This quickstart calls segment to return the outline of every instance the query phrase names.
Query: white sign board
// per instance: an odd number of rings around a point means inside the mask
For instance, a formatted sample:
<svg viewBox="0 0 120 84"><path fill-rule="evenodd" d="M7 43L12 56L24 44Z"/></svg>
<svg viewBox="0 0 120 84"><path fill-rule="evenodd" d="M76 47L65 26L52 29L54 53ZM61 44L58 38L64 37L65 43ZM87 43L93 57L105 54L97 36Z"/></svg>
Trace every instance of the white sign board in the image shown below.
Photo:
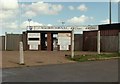
<svg viewBox="0 0 120 84"><path fill-rule="evenodd" d="M40 45L40 33L28 33L27 38L28 36L28 42L27 42L29 46L29 49L32 50L38 50L38 45ZM37 38L37 39L36 40L36 38Z"/></svg>
<svg viewBox="0 0 120 84"><path fill-rule="evenodd" d="M71 33L58 33L58 45L60 45L60 50L69 50L69 45L71 45Z"/></svg>
<svg viewBox="0 0 120 84"><path fill-rule="evenodd" d="M38 50L38 45L32 44L31 44L29 48L31 50Z"/></svg>
<svg viewBox="0 0 120 84"><path fill-rule="evenodd" d="M34 31L34 30L43 31L72 31L73 28L75 31L87 31L94 30L98 30L98 29L97 25L82 25L80 26L31 26L31 28L27 27L27 30Z"/></svg>
<svg viewBox="0 0 120 84"><path fill-rule="evenodd" d="M69 33L58 33L58 45L70 45L71 43L71 34Z"/></svg>
<svg viewBox="0 0 120 84"><path fill-rule="evenodd" d="M28 38L40 38L40 33L28 33Z"/></svg>
<svg viewBox="0 0 120 84"><path fill-rule="evenodd" d="M69 50L69 46L67 45L60 45L60 50Z"/></svg>
<svg viewBox="0 0 120 84"><path fill-rule="evenodd" d="M37 45L35 44L40 45L40 41L39 40L37 41L28 41L28 45Z"/></svg>

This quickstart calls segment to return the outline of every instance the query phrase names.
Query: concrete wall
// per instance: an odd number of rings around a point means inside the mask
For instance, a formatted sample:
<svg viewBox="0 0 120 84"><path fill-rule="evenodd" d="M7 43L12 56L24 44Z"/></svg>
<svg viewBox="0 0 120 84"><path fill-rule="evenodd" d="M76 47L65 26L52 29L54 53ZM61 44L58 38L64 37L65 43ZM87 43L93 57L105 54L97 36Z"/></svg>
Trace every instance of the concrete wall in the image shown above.
<svg viewBox="0 0 120 84"><path fill-rule="evenodd" d="M74 40L74 46L75 48L74 47L75 51L82 51L83 49L83 35L81 34L75 34L74 37L75 42Z"/></svg>
<svg viewBox="0 0 120 84"><path fill-rule="evenodd" d="M8 37L6 37L7 41L6 46L6 50L19 50L19 43L22 39L22 34L9 34L5 35Z"/></svg>

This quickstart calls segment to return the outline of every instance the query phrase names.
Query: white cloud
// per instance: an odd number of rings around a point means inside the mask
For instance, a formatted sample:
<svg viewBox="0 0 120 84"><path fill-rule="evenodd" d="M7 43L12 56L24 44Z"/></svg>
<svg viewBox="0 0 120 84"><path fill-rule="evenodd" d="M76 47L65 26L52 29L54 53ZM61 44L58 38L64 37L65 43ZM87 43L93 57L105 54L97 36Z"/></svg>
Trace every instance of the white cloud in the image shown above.
<svg viewBox="0 0 120 84"><path fill-rule="evenodd" d="M32 11L27 11L26 10L25 15L29 17L33 17L36 16L36 13Z"/></svg>
<svg viewBox="0 0 120 84"><path fill-rule="evenodd" d="M43 24L37 22L31 21L30 24L30 26L43 26ZM28 21L24 21L20 26L22 28L27 28L25 27L29 26L29 22Z"/></svg>
<svg viewBox="0 0 120 84"><path fill-rule="evenodd" d="M18 28L18 24L14 22L10 23L8 25L9 28L17 29Z"/></svg>
<svg viewBox="0 0 120 84"><path fill-rule="evenodd" d="M67 7L71 10L74 10L75 9L74 6L69 6Z"/></svg>
<svg viewBox="0 0 120 84"><path fill-rule="evenodd" d="M68 23L77 24L82 24L88 21L93 19L93 17L88 17L84 15L79 16L81 17L74 17L70 19L67 20Z"/></svg>
<svg viewBox="0 0 120 84"><path fill-rule="evenodd" d="M1 28L7 29L5 28L12 29L17 29L18 27L18 25L16 21L12 22L3 22L5 23L2 22L1 26L3 27Z"/></svg>
<svg viewBox="0 0 120 84"><path fill-rule="evenodd" d="M52 24L48 24L47 26L54 26Z"/></svg>
<svg viewBox="0 0 120 84"><path fill-rule="evenodd" d="M84 4L82 4L77 7L72 6L68 6L69 9L72 10L76 10L83 11L83 12L88 10L87 6Z"/></svg>
<svg viewBox="0 0 120 84"><path fill-rule="evenodd" d="M18 0L1 0L0 3L0 8L2 8L4 10L13 10L18 8Z"/></svg>
<svg viewBox="0 0 120 84"><path fill-rule="evenodd" d="M110 22L110 20L108 19L104 19L106 20L102 20L101 19L100 24L109 24ZM113 21L110 23L119 23L114 21Z"/></svg>
<svg viewBox="0 0 120 84"><path fill-rule="evenodd" d="M18 12L18 1L16 0L1 0L0 3L0 9L1 7L0 14L0 19L5 20L7 20L11 18L15 17Z"/></svg>
<svg viewBox="0 0 120 84"><path fill-rule="evenodd" d="M27 9L25 9L26 11L25 16L32 16L30 17L37 15L42 15L40 14L45 15L54 15L59 13L63 8L63 6L59 4L57 5L56 5L49 3L39 2L35 2L37 3L33 3L29 5L26 5L26 8L25 5L21 5L25 8ZM30 14L31 13L33 14Z"/></svg>
<svg viewBox="0 0 120 84"><path fill-rule="evenodd" d="M27 28L28 25L29 27L29 22L27 21L22 22L20 25L19 25L17 21L13 21L15 22L3 22L5 23L1 22L3 23L0 22L0 26L4 29L2 30L6 30L7 28L7 31L14 30L18 29L23 30ZM52 26L52 24L43 24L38 22L32 21L30 23L30 26Z"/></svg>
<svg viewBox="0 0 120 84"><path fill-rule="evenodd" d="M45 24L33 21L30 21L30 26L52 26L52 24ZM28 21L24 21L20 26L20 28L27 28L25 27L29 26L29 22Z"/></svg>
<svg viewBox="0 0 120 84"><path fill-rule="evenodd" d="M108 24L110 20L108 19L104 19L106 20L101 20L100 23L103 24Z"/></svg>
<svg viewBox="0 0 120 84"><path fill-rule="evenodd" d="M2 11L0 11L0 19L5 20L9 20L7 19L13 18L17 15L18 11L16 10L6 10L8 11L4 10Z"/></svg>
<svg viewBox="0 0 120 84"><path fill-rule="evenodd" d="M77 7L77 9L81 11L87 11L88 9L85 4L83 4Z"/></svg>
<svg viewBox="0 0 120 84"><path fill-rule="evenodd" d="M111 0L111 2L120 2L120 0Z"/></svg>

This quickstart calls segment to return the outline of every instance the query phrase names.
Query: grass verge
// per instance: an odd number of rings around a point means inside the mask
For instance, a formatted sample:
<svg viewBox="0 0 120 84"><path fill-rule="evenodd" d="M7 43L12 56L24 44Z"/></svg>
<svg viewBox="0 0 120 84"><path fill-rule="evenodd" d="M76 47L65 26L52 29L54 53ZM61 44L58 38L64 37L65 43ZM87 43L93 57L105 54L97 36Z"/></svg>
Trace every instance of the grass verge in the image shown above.
<svg viewBox="0 0 120 84"><path fill-rule="evenodd" d="M119 59L120 57L120 53L114 53L110 54L96 54L92 55L94 54L90 55L75 55L74 58L70 58L72 57L69 55L66 56L67 58L71 60L80 62L91 61L104 60L115 59Z"/></svg>

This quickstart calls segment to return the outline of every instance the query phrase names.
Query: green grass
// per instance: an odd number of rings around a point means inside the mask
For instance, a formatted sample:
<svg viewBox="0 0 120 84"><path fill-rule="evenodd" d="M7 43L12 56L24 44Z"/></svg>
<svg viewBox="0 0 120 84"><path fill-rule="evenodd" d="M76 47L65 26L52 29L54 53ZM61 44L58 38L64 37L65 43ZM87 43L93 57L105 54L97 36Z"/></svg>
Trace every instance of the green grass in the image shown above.
<svg viewBox="0 0 120 84"><path fill-rule="evenodd" d="M110 54L96 54L92 55L94 54L90 55L75 55L74 58L71 58L70 54L69 56L66 57L69 59L75 61L81 62L88 61L92 61L101 60L105 60L117 58L120 58L120 53L114 53Z"/></svg>

